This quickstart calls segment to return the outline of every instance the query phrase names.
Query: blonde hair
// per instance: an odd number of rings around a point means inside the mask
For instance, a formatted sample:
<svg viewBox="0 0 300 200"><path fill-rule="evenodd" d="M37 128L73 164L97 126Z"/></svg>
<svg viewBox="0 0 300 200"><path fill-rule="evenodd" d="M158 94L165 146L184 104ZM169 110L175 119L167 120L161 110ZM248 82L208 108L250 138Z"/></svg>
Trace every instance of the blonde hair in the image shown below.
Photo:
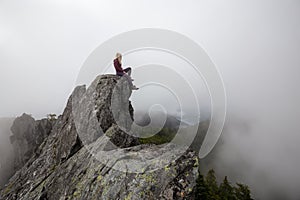
<svg viewBox="0 0 300 200"><path fill-rule="evenodd" d="M122 54L120 53L116 53L116 58L122 57Z"/></svg>

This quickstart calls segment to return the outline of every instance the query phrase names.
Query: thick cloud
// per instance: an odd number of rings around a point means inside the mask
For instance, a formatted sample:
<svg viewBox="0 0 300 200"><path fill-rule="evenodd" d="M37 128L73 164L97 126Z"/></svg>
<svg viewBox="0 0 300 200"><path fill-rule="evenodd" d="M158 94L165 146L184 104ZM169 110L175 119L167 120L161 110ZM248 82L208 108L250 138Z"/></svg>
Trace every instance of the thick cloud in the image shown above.
<svg viewBox="0 0 300 200"><path fill-rule="evenodd" d="M260 198L267 198L272 191L285 195L292 199L299 198L299 191L294 187L300 184L299 177L300 160L298 153L300 109L298 105L300 101L299 79L300 51L300 2L295 0L279 1L240 1L236 0L228 1L139 1L71 1L67 0L47 1L30 0L25 2L14 0L1 0L0 6L0 117L14 117L26 112L37 118L45 117L49 113L61 113L68 97L74 87L80 67L91 52L104 41L117 34L134 29L148 27L164 28L177 31L191 38L203 47L218 67L223 78L227 95L227 117L221 146L215 150L217 154L213 164L218 174L229 175L236 181L242 181L254 188L256 196ZM136 93L135 100L140 98Z"/></svg>

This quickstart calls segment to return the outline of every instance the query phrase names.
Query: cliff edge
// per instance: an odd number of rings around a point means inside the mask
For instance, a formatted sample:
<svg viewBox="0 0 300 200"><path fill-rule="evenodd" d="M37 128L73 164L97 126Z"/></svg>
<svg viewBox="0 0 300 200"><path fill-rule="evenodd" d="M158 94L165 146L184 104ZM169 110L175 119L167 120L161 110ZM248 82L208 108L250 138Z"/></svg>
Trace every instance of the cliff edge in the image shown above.
<svg viewBox="0 0 300 200"><path fill-rule="evenodd" d="M132 92L127 82L118 76L112 75L99 75L87 89L85 85L76 87L69 98L63 113L47 128L48 132L41 135L37 134L40 128L34 128L34 122L30 119L32 130L37 138L30 137L30 141L35 144L34 148L27 147L29 152L24 159L22 154L18 159L21 163L20 168L10 179L8 183L0 190L0 199L13 199L24 200L37 199L41 200L78 199L194 199L193 193L198 173L198 160L195 152L172 143L159 145L151 144L140 144L139 139L126 133L134 121L133 108L129 99ZM16 126L15 128L16 135L12 138L12 142L18 141Z"/></svg>

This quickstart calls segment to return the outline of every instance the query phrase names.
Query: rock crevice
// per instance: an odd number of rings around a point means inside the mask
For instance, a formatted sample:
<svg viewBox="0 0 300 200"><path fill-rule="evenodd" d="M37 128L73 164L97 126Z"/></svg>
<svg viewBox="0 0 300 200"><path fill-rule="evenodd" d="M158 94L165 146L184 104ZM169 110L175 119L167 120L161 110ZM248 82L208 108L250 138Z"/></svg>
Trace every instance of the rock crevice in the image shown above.
<svg viewBox="0 0 300 200"><path fill-rule="evenodd" d="M129 99L132 92L126 80L114 75L99 75L87 89L84 85L75 88L68 101L63 113L57 119L54 124L48 127L45 121L36 126L34 120L28 117L28 124L24 125L31 134L33 129L46 136L40 140L36 134L32 140L31 135L28 144L34 144L34 150L31 156L22 161L20 168L9 181L0 191L0 199L16 199L20 200L41 199L55 200L60 199L193 199L192 192L195 185L198 171L198 165L197 156L195 152L173 144L166 145L140 144L139 139L129 135L122 130L129 130L133 122L133 108ZM18 140L19 134L16 124L14 130L15 135L12 139L12 143ZM47 127L52 130L44 132L42 127Z"/></svg>

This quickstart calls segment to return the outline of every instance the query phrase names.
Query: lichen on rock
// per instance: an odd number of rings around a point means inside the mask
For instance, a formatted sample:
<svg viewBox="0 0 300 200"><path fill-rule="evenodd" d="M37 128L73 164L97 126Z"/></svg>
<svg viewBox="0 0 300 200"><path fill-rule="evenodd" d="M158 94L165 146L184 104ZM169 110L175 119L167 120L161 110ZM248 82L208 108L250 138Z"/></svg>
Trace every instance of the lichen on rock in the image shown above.
<svg viewBox="0 0 300 200"><path fill-rule="evenodd" d="M192 199L192 189L195 185L198 172L196 152L174 144L140 144L138 139L126 133L134 121L133 108L129 99L132 92L127 82L115 75L101 75L96 77L90 86L77 86L72 93L62 114L57 119L49 134L36 149L33 154L20 170L18 170L5 186L0 190L0 199L16 199L20 200L41 199L55 200L60 199Z"/></svg>

